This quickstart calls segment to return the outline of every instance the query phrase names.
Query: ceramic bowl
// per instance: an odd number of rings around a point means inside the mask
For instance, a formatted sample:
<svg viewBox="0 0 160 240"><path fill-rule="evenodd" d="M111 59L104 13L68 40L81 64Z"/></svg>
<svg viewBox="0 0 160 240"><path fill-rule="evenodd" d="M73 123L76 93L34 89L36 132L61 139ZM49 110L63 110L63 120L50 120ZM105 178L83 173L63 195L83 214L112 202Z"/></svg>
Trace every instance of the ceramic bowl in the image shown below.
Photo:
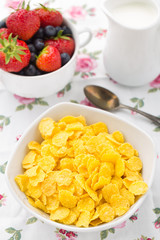
<svg viewBox="0 0 160 240"><path fill-rule="evenodd" d="M41 119L45 117L51 117L56 121L65 116L70 115L77 116L81 115L85 117L88 124L92 124L96 122L101 121L107 124L110 133L116 130L121 131L125 137L126 141L131 143L135 149L138 149L140 157L143 163L143 171L142 173L144 181L148 184L150 190L153 179L155 166L155 149L154 144L150 136L146 133L136 126L122 119L111 113L106 112L102 110L95 108L72 103L67 103L63 102L52 107L39 116L29 127L24 133L17 144L11 156L7 166L6 173L6 179L9 187L14 197L18 200L19 204L27 210L33 215L41 220L46 223L57 228L64 229L71 231L80 232L84 234L88 234L93 235L91 239L97 239L94 236L94 231L99 232L106 229L112 228L120 224L128 219L132 215L133 215L140 206L144 201L147 195L147 193L137 200L137 202L133 205L131 207L127 213L120 217L116 218L111 222L102 224L98 226L85 228L81 228L71 225L66 225L49 220L49 215L33 207L29 204L25 194L21 192L14 179L16 175L23 174L22 161L25 155L28 151L27 145L31 140L40 141L42 140L38 129L38 125Z"/></svg>
<svg viewBox="0 0 160 240"><path fill-rule="evenodd" d="M0 79L5 88L10 92L18 95L24 97L30 98L34 98L45 97L53 94L59 91L65 87L71 80L74 74L76 65L76 58L78 51L79 48L85 46L91 39L92 35L90 29L86 28L86 27L78 31L70 21L63 17L64 21L62 22L71 29L75 43L75 49L73 54L69 62L62 67L55 71L41 75L37 76L23 76L11 73L1 70L0 73ZM84 41L80 44L79 41L79 35L86 32L88 33L85 37Z"/></svg>

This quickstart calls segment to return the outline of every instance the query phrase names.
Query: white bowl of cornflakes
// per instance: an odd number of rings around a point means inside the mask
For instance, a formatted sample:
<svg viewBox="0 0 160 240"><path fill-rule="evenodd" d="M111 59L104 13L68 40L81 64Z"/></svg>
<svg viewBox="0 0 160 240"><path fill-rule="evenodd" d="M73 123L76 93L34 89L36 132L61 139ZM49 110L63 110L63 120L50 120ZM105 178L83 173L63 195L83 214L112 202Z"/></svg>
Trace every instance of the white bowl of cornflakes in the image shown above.
<svg viewBox="0 0 160 240"><path fill-rule="evenodd" d="M40 220L57 228L61 228L70 231L89 233L103 230L113 228L126 220L133 215L144 201L151 186L153 180L155 165L155 151L153 142L150 136L136 126L110 113L94 108L72 103L60 103L49 109L38 117L23 134L18 143L11 157L6 170L7 183L14 196L23 207Z"/></svg>

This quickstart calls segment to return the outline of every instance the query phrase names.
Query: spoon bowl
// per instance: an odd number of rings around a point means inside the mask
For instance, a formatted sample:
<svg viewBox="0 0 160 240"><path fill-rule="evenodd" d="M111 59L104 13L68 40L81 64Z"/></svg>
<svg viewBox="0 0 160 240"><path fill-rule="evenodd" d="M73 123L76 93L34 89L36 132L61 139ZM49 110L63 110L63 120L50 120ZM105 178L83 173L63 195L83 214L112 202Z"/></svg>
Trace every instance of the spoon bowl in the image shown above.
<svg viewBox="0 0 160 240"><path fill-rule="evenodd" d="M103 109L103 110L112 111L116 110L120 108L125 108L138 113L148 118L153 122L159 126L160 126L160 118L147 113L136 108L131 107L120 103L119 98L112 92L107 89L100 86L94 85L88 85L84 88L84 92L89 101L97 107Z"/></svg>
<svg viewBox="0 0 160 240"><path fill-rule="evenodd" d="M112 92L107 89L104 88L99 86L93 85L89 85L84 88L84 92L87 98L96 106L104 110L110 111L114 110L118 108L120 104L118 97Z"/></svg>

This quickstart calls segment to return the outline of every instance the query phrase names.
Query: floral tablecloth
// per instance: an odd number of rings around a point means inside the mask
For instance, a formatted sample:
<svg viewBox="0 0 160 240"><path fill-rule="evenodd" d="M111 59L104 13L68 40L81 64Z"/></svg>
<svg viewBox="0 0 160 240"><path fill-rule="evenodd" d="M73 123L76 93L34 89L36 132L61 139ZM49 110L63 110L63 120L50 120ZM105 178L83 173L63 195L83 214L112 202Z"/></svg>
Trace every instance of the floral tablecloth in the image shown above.
<svg viewBox="0 0 160 240"><path fill-rule="evenodd" d="M84 48L80 49L78 53L76 70L72 81L59 92L49 97L43 98L24 98L10 93L1 86L0 91L0 240L41 240L45 239L50 240L75 240L80 238L80 234L85 239L91 239L82 234L66 231L62 229L55 229L32 216L21 207L12 196L5 182L5 169L11 153L17 142L25 130L34 119L50 107L59 102L68 101L76 102L78 104L91 105L85 97L82 89L88 84L97 84L105 87L116 93L120 97L120 101L124 103L160 117L160 75L149 84L142 87L134 88L123 87L108 77L105 71L103 63L103 49L107 32L107 21L99 6L99 0L49 0L40 2L52 7L59 8L66 17L72 21L77 29L84 25L92 29L93 37L90 43ZM98 240L112 239L117 240L160 240L160 190L159 186L160 180L160 127L158 127L148 120L134 112L126 110L122 110L114 113L134 123L150 135L155 143L156 147L156 170L153 185L144 203L137 212L121 225L115 227L96 234ZM14 8L18 5L19 1L0 0L0 17L2 18L8 15L9 11L8 4ZM31 4L37 3L39 1L31 1Z"/></svg>

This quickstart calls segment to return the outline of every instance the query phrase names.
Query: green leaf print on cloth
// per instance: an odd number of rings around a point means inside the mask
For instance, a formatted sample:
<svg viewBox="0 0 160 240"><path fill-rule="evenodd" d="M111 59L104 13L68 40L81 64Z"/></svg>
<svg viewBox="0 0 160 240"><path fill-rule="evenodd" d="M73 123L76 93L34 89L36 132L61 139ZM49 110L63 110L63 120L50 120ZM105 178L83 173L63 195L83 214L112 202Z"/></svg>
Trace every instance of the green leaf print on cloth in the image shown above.
<svg viewBox="0 0 160 240"><path fill-rule="evenodd" d="M131 101L131 102L136 103L135 107L134 105L134 108L139 109L137 108L142 108L144 105L144 99L140 99L140 98L135 97L130 99Z"/></svg>
<svg viewBox="0 0 160 240"><path fill-rule="evenodd" d="M0 132L3 131L4 127L9 125L10 123L10 117L7 117L3 115L0 115Z"/></svg>
<svg viewBox="0 0 160 240"><path fill-rule="evenodd" d="M16 95L13 96L20 102L18 103L20 103L22 104L16 107L16 111L20 111L25 109L28 108L30 110L32 110L34 106L35 105L48 106L48 103L47 102L42 99L44 98L27 98Z"/></svg>
<svg viewBox="0 0 160 240"><path fill-rule="evenodd" d="M20 240L21 238L21 231L23 230L16 230L15 228L11 227L8 228L4 230L8 233L13 235L7 240Z"/></svg>
<svg viewBox="0 0 160 240"><path fill-rule="evenodd" d="M7 163L6 161L4 164L0 165L0 173L4 174L5 172L6 167Z"/></svg>
<svg viewBox="0 0 160 240"><path fill-rule="evenodd" d="M28 219L26 223L27 224L32 224L36 222L37 220L37 218L36 217L32 217Z"/></svg>
<svg viewBox="0 0 160 240"><path fill-rule="evenodd" d="M157 127L153 130L156 132L160 132L160 127Z"/></svg>
<svg viewBox="0 0 160 240"><path fill-rule="evenodd" d="M106 239L109 234L110 233L114 234L115 233L115 229L113 228L108 229L103 231L102 230L100 234L101 240L102 240Z"/></svg>
<svg viewBox="0 0 160 240"><path fill-rule="evenodd" d="M159 217L155 219L157 220L154 221L154 226L156 229L160 229L160 216L157 216ZM156 207L158 208L154 208L153 211L156 215L159 215L160 215L160 208Z"/></svg>
<svg viewBox="0 0 160 240"><path fill-rule="evenodd" d="M59 98L64 96L67 91L68 93L71 89L71 82L69 82L64 88L57 93L57 97Z"/></svg>
<svg viewBox="0 0 160 240"><path fill-rule="evenodd" d="M155 238L153 236L152 238L143 236L142 234L141 237L136 239L137 240L155 240Z"/></svg>

